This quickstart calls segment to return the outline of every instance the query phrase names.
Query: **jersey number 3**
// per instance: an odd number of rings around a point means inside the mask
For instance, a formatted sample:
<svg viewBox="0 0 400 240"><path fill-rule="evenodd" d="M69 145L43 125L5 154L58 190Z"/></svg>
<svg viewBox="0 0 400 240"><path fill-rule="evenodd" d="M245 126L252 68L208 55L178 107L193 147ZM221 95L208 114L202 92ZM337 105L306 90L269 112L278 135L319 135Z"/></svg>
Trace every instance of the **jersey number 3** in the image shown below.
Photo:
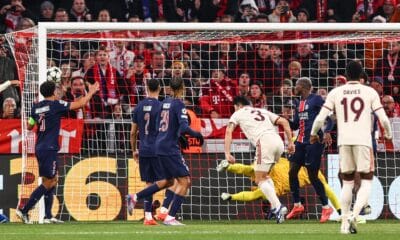
<svg viewBox="0 0 400 240"><path fill-rule="evenodd" d="M169 110L163 110L161 113L161 118L159 130L161 132L166 132L168 130L169 118Z"/></svg>
<svg viewBox="0 0 400 240"><path fill-rule="evenodd" d="M265 118L262 114L260 110L253 110L252 109L251 114L255 115L254 120L259 121L264 121L265 119Z"/></svg>

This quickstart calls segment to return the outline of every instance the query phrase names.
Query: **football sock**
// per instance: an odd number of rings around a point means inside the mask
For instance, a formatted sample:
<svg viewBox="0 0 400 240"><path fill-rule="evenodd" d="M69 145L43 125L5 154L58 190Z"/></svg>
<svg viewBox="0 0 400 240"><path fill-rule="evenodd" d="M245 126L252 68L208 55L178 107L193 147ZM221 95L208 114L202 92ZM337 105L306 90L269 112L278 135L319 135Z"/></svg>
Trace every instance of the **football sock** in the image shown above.
<svg viewBox="0 0 400 240"><path fill-rule="evenodd" d="M315 191L319 197L322 205L325 206L329 205L328 204L328 201L323 184L322 183L318 177L318 169L313 169L307 168L307 173L308 171L309 178L315 190Z"/></svg>
<svg viewBox="0 0 400 240"><path fill-rule="evenodd" d="M136 194L137 200L139 200L145 198L149 196L151 196L155 193L159 191L160 189L157 185L157 183L156 185L155 183L147 187L141 191L137 193Z"/></svg>
<svg viewBox="0 0 400 240"><path fill-rule="evenodd" d="M33 191L27 203L21 211L25 214L28 213L29 210L33 208L33 207L48 190L42 185L40 185Z"/></svg>
<svg viewBox="0 0 400 240"><path fill-rule="evenodd" d="M291 162L291 164L289 172L289 178L290 188L293 198L293 202L296 203L301 202L300 200L299 185L298 174L300 167L298 164L294 163Z"/></svg>
<svg viewBox="0 0 400 240"><path fill-rule="evenodd" d="M145 198L144 199L144 211L146 212L150 212L151 214L152 210L153 196L154 195L149 196Z"/></svg>
<svg viewBox="0 0 400 240"><path fill-rule="evenodd" d="M350 207L352 202L354 183L354 181L349 181L343 180L343 184L342 189L340 200L341 205L342 217L343 220L348 216L350 212Z"/></svg>
<svg viewBox="0 0 400 240"><path fill-rule="evenodd" d="M254 175L254 170L253 166L249 165L239 164L240 163L236 163L234 164L230 164L227 169L228 172L231 172L237 174L242 174L248 177L250 177Z"/></svg>
<svg viewBox="0 0 400 240"><path fill-rule="evenodd" d="M361 179L361 185L358 191L355 203L353 209L353 213L355 217L359 217L358 216L362 208L367 204L369 196L370 196L372 185L372 180Z"/></svg>
<svg viewBox="0 0 400 240"><path fill-rule="evenodd" d="M162 208L159 210L163 210L163 208L167 209L168 212L168 210L170 205L174 197L175 193L169 189L166 189L165 194L164 200L163 201Z"/></svg>
<svg viewBox="0 0 400 240"><path fill-rule="evenodd" d="M52 214L51 212L53 204L54 194L55 187L53 187L53 188L47 191L44 195L45 214L45 218L50 219L52 218Z"/></svg>
<svg viewBox="0 0 400 240"><path fill-rule="evenodd" d="M174 197L169 214L169 216L175 217L176 214L180 208L183 202L185 197L177 194L175 194Z"/></svg>
<svg viewBox="0 0 400 240"><path fill-rule="evenodd" d="M327 196L330 201L335 209L338 210L340 210L341 206L340 207L340 203L336 195L333 191L331 187L326 183L323 183L325 190Z"/></svg>
<svg viewBox="0 0 400 240"><path fill-rule="evenodd" d="M277 196L275 191L273 182L271 178L268 178L268 179L261 181L258 185L261 190L269 201L270 201L271 205L271 209L273 209L278 207L281 205L278 197Z"/></svg>

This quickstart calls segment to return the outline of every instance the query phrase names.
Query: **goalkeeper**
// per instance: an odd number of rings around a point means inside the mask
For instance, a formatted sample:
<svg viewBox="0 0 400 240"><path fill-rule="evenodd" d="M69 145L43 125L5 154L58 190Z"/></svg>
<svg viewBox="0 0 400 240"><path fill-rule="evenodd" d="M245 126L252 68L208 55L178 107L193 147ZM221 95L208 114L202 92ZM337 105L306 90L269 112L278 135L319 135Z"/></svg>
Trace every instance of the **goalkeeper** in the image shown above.
<svg viewBox="0 0 400 240"><path fill-rule="evenodd" d="M277 196L281 196L286 194L290 192L289 179L289 175L287 174L289 171L289 161L285 158L281 157L280 159L271 170L270 175L274 183ZM254 170L253 165L247 165L235 163L236 164L231 164L227 161L223 159L218 165L216 169L219 173L224 170L237 174L242 174L249 177L254 178ZM255 190L251 191L244 191L237 193L233 194L227 193L222 193L220 197L224 200L246 201L244 202L253 201L261 198L265 200L266 198L260 189L256 188ZM328 198L340 216L341 213L339 201L334 192L328 184L324 176L320 170L318 176L322 183L326 192ZM298 173L300 187L306 186L311 184L306 170L303 166Z"/></svg>

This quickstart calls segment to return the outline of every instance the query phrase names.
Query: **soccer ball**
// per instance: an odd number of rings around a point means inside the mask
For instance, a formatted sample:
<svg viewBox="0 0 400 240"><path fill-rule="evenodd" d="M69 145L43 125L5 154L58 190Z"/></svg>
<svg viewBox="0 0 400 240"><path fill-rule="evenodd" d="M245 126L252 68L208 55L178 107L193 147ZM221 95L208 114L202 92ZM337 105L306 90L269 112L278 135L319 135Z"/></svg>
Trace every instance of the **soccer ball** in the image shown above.
<svg viewBox="0 0 400 240"><path fill-rule="evenodd" d="M61 79L61 76L62 72L60 68L53 66L55 67L52 67L48 69L47 70L47 81L52 81L56 83L60 83Z"/></svg>

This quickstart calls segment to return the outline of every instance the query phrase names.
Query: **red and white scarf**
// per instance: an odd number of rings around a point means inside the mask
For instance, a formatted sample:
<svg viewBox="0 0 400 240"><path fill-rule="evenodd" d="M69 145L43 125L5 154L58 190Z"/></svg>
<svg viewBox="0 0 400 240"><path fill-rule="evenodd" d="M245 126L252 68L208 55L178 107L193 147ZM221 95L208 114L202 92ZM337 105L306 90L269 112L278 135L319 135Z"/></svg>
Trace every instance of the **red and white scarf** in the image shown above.
<svg viewBox="0 0 400 240"><path fill-rule="evenodd" d="M229 90L224 89L217 81L214 81L214 82L218 89L218 91L222 93L226 98L227 99L231 102L233 102L233 98L231 94L227 91Z"/></svg>
<svg viewBox="0 0 400 240"><path fill-rule="evenodd" d="M106 99L106 103L113 105L118 103L117 88L116 69L112 67L110 63L107 63L106 67L105 78L105 85L107 93L107 96L104 96L105 89L103 89L104 87L100 71L102 71L99 65L100 64L95 64L93 68L94 76L95 81L99 82L100 86L100 95L102 99Z"/></svg>
<svg viewBox="0 0 400 240"><path fill-rule="evenodd" d="M394 76L394 72L397 64L398 57L398 53L396 53L393 59L391 54L387 54L388 62L390 69L388 76L388 80L390 81L394 81L395 80Z"/></svg>

